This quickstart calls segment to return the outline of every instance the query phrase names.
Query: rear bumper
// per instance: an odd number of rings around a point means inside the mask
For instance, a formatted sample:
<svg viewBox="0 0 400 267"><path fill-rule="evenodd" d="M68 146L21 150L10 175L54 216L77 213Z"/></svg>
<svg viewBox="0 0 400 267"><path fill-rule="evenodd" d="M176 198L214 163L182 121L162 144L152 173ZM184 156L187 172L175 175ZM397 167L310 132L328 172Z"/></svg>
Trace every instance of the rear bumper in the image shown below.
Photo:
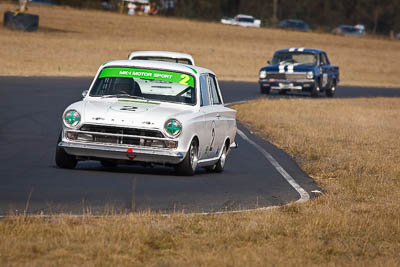
<svg viewBox="0 0 400 267"><path fill-rule="evenodd" d="M147 148L149 147L136 146L100 144L96 144L85 142L76 142L62 141L57 145L63 148L68 154L80 157L95 159L104 159L123 160L164 164L179 164L184 158L187 152L180 152L175 149Z"/></svg>

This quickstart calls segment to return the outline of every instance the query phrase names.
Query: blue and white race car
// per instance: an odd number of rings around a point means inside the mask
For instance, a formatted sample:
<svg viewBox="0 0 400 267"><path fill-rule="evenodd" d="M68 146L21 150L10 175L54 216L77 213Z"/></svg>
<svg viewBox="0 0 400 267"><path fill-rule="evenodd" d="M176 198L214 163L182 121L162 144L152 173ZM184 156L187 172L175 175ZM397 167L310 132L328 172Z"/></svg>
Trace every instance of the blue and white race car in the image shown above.
<svg viewBox="0 0 400 267"><path fill-rule="evenodd" d="M318 49L300 48L289 48L276 51L273 56L272 62L268 61L269 65L262 67L259 72L259 83L261 93L269 94L271 90L275 90L282 94L289 91L302 92L310 92L313 97L317 96L321 92L325 92L326 96L333 97L339 82L339 68L330 64L327 54L323 51Z"/></svg>

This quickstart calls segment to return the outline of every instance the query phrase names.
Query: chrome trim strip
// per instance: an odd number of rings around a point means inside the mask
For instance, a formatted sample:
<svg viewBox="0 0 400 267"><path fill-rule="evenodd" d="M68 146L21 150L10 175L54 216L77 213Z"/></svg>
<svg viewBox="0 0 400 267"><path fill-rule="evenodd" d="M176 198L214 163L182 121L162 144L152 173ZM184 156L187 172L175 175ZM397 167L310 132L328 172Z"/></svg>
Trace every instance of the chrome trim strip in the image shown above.
<svg viewBox="0 0 400 267"><path fill-rule="evenodd" d="M133 138L137 138L154 140L165 141L177 141L174 139L166 138L152 137L137 135L116 134L111 133L93 132L89 131L85 131L69 129L65 129L65 132L71 132L76 133L87 134L103 136L122 137Z"/></svg>
<svg viewBox="0 0 400 267"><path fill-rule="evenodd" d="M66 148L88 149L93 150L98 150L112 152L117 152L126 153L126 149L132 148L136 154L154 154L162 156L168 156L173 157L182 158L182 155L177 155L180 153L177 151L172 149L164 148L148 147L132 145L110 145L106 143L101 143L97 144L81 142L72 142L60 141L58 146Z"/></svg>

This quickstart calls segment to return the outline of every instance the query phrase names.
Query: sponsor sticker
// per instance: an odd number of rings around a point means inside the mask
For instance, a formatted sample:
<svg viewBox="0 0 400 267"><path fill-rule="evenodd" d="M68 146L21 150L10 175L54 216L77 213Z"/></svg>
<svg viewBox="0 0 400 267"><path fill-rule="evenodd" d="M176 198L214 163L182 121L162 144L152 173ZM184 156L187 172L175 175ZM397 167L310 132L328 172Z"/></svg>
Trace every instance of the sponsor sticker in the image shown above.
<svg viewBox="0 0 400 267"><path fill-rule="evenodd" d="M191 75L183 73L167 71L160 70L144 69L135 68L119 67L109 67L103 69L98 78L114 77L135 78L155 80L178 83L186 85L194 88L194 79Z"/></svg>

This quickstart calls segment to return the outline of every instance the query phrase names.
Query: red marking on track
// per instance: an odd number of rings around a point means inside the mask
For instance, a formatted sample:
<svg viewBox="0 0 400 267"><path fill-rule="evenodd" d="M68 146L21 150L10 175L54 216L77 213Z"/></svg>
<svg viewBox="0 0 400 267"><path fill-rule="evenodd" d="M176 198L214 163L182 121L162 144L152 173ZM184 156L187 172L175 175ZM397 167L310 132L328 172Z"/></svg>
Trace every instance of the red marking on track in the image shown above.
<svg viewBox="0 0 400 267"><path fill-rule="evenodd" d="M128 159L130 160L134 160L136 157L137 156L133 153L133 149L132 148L128 148L126 151Z"/></svg>

